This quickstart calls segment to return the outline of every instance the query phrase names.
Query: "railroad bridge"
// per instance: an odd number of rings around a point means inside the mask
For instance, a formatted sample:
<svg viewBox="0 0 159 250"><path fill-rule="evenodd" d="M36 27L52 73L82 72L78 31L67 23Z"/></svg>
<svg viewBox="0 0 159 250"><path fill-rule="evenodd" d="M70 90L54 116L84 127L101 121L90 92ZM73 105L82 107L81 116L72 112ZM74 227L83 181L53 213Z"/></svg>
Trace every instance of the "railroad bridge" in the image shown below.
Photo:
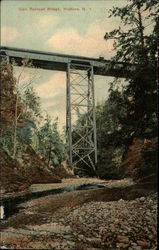
<svg viewBox="0 0 159 250"><path fill-rule="evenodd" d="M125 77L135 70L133 65L126 63L109 61L104 59L103 57L97 58L70 55L46 52L33 50L10 47L0 47L0 58L6 57L8 63L12 63L13 59L19 67L22 65L22 60L28 59L32 61L32 66L43 69L61 71L66 71L66 129L67 141L69 148L69 161L72 168L74 169L80 165L78 164L85 164L89 168L94 170L97 162L97 149L96 126L95 101L94 88L94 75L121 77ZM84 117L84 118L76 127L76 122L79 117Z"/></svg>

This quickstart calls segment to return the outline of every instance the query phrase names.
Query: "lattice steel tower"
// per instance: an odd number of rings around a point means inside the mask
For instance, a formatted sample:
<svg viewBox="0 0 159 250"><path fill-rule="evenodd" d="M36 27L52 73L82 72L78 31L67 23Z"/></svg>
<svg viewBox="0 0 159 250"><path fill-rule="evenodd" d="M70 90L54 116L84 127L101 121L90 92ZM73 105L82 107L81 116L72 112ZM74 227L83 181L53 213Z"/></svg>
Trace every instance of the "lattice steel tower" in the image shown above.
<svg viewBox="0 0 159 250"><path fill-rule="evenodd" d="M89 65L79 64L71 62L67 64L67 95L66 93L67 99L66 122L66 129L67 137L69 148L69 161L72 168L74 170L82 164L89 168L93 169L95 172L95 166L97 162L97 151L96 128L95 106L94 89L94 77L93 66Z"/></svg>

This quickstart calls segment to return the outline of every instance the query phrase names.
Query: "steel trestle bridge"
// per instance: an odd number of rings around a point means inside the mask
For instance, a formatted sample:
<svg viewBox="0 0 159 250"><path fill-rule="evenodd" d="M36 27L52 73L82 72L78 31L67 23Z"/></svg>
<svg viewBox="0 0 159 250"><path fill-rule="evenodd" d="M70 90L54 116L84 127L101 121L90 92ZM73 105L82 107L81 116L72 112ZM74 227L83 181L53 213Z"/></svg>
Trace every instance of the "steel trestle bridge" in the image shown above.
<svg viewBox="0 0 159 250"><path fill-rule="evenodd" d="M12 63L13 59L15 61L17 66L22 66L22 60L27 59L31 60L33 67L50 70L62 71L66 72L66 125L67 141L69 148L69 161L70 165L73 169L77 168L79 164L84 164L95 171L97 160L97 149L96 126L95 101L94 88L94 75L98 75L120 77L125 77L135 70L134 66L130 64L121 62L116 63L108 60L104 60L104 58L94 58L61 54L32 50L9 47L0 47L0 57L6 59L7 63ZM76 122L78 118L78 127Z"/></svg>

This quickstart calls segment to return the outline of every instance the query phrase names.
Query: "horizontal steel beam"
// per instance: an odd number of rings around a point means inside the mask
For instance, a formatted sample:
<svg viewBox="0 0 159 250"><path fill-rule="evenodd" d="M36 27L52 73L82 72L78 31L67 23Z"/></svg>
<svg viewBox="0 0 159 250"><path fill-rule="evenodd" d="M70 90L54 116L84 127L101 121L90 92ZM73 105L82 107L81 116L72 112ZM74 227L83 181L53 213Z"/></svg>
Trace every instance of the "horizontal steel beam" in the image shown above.
<svg viewBox="0 0 159 250"><path fill-rule="evenodd" d="M11 59L10 60L14 59L17 65L21 66L23 58L24 59L30 59L32 62L33 66L44 69L50 70L63 71L67 71L67 64L69 63L73 63L76 65L77 69L83 70L87 70L88 66L88 65L93 66L95 75L111 76L118 77L128 77L130 73L134 71L135 70L135 66L128 63L118 63L120 62L115 63L109 60L105 60L102 58L94 58L88 57L78 56L63 54L53 53L40 51L24 49L11 47L0 47L0 56L7 56Z"/></svg>

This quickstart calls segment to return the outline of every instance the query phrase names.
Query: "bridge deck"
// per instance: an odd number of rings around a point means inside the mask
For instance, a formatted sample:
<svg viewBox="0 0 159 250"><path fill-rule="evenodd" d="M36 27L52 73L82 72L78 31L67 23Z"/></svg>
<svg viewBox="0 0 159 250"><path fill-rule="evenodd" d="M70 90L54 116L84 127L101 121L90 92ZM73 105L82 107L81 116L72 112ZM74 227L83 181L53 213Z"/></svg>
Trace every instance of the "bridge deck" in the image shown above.
<svg viewBox="0 0 159 250"><path fill-rule="evenodd" d="M67 65L69 62L77 64L77 68L79 64L79 69L82 69L81 65L83 65L83 69L84 69L84 65L92 65L94 68L94 74L97 75L109 76L120 77L125 77L129 75L129 73L134 71L134 66L130 64L126 63L118 62L119 63L114 63L108 60L106 60L99 58L94 58L88 57L78 56L63 54L53 53L40 51L24 49L11 47L0 47L0 55L3 56L9 56L10 59L14 59L16 63L20 66L23 59L27 58L28 59L32 60L32 62L33 66L44 69L50 70L63 71L67 71Z"/></svg>

